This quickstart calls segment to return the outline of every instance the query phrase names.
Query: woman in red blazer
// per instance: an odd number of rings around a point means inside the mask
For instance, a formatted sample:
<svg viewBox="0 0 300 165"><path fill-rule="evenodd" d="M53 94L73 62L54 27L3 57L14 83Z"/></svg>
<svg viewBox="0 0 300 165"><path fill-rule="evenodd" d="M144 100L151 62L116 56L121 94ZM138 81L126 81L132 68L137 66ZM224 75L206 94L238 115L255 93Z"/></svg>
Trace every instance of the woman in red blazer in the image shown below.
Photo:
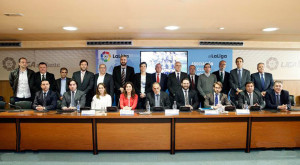
<svg viewBox="0 0 300 165"><path fill-rule="evenodd" d="M131 107L132 111L133 110L136 108L138 100L138 96L135 92L135 90L132 82L126 82L124 86L124 91L120 96L120 108L122 109L126 108L124 109Z"/></svg>

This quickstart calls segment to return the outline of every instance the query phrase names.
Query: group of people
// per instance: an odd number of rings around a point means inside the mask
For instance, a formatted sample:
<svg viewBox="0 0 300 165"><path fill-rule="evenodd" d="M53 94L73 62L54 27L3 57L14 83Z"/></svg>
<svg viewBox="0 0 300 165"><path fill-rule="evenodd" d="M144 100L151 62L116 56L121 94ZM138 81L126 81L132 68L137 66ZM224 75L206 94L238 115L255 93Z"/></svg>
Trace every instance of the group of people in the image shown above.
<svg viewBox="0 0 300 165"><path fill-rule="evenodd" d="M36 73L28 68L27 59L22 56L19 60L19 67L11 72L9 76L9 81L14 93L14 97L15 101L33 101L32 107L37 110L53 110L57 108L57 100L61 100L61 109L72 109L79 105L82 107L89 107L92 109L104 109L112 105L113 99L115 99L117 106L123 109L144 109L148 103L151 108L156 107L163 107L168 110L175 102L178 107L184 106L193 109L198 109L198 107L207 107L216 108L220 106L233 105L241 109L246 102L251 106L259 106L262 108L276 109L285 111L291 108L289 96L289 92L283 89L283 84L279 81L273 81L272 74L264 72L264 63L257 63L257 73L250 74L249 70L243 68L244 58L238 57L235 62L237 67L229 72L225 71L226 65L226 61L223 60L219 62L219 69L211 74L211 66L208 62L204 66L204 73L198 76L194 65L189 65L189 74L181 71L181 63L178 61L174 63L175 71L168 75L161 73L162 67L160 63L155 64L156 72L152 74L146 73L147 63L143 62L139 65L140 69L140 73L135 73L134 68L127 65L127 56L122 55L120 58L120 65L114 67L112 76L107 73L105 64L99 64L99 73L95 74L88 70L88 62L84 60L79 61L80 71L73 73L72 78L68 78L68 69L64 67L60 69L60 78L55 80L54 74L47 72L47 64L43 62L38 64L39 71Z"/></svg>

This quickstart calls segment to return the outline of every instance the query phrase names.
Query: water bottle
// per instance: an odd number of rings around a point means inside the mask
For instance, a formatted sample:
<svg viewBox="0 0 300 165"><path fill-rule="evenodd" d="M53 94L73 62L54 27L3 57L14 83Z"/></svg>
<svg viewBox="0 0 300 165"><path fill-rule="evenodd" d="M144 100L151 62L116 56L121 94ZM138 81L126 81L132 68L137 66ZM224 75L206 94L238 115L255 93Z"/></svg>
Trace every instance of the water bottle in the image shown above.
<svg viewBox="0 0 300 165"><path fill-rule="evenodd" d="M148 112L150 112L150 106L149 101L147 101L146 106L147 113Z"/></svg>
<svg viewBox="0 0 300 165"><path fill-rule="evenodd" d="M177 105L175 100L172 107L174 111L175 110L177 109Z"/></svg>
<svg viewBox="0 0 300 165"><path fill-rule="evenodd" d="M248 105L246 100L245 102L244 107L244 109L248 109Z"/></svg>
<svg viewBox="0 0 300 165"><path fill-rule="evenodd" d="M77 112L80 113L80 103L78 99L77 108Z"/></svg>

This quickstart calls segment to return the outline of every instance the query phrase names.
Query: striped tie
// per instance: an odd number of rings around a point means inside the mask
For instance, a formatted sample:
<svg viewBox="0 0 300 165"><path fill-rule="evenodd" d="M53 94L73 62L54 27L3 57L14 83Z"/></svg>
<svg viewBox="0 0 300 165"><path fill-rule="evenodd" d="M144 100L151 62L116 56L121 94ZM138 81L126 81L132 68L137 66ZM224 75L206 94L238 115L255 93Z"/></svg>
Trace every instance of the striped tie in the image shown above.
<svg viewBox="0 0 300 165"><path fill-rule="evenodd" d="M125 77L126 79L125 74L125 68L122 68L122 72L121 76L122 86L126 85L125 84Z"/></svg>

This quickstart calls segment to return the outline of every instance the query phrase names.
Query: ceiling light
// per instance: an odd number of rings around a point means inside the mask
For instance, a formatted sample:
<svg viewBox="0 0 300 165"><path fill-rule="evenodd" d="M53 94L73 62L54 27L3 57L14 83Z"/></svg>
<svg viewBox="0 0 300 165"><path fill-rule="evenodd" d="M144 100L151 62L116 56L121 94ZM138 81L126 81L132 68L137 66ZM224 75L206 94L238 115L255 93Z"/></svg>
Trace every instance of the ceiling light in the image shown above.
<svg viewBox="0 0 300 165"><path fill-rule="evenodd" d="M220 27L219 30L224 30L225 28L224 27Z"/></svg>
<svg viewBox="0 0 300 165"><path fill-rule="evenodd" d="M280 28L273 27L269 27L271 28L266 28L261 31L263 31L267 32L274 31L278 30Z"/></svg>
<svg viewBox="0 0 300 165"><path fill-rule="evenodd" d="M168 30L175 30L179 29L179 26L166 26L165 29Z"/></svg>
<svg viewBox="0 0 300 165"><path fill-rule="evenodd" d="M25 29L21 28L17 28L19 31L23 31Z"/></svg>
<svg viewBox="0 0 300 165"><path fill-rule="evenodd" d="M79 28L70 26L68 27L63 27L64 30L73 31L77 30Z"/></svg>
<svg viewBox="0 0 300 165"><path fill-rule="evenodd" d="M23 16L23 14L21 13L4 13L5 16Z"/></svg>
<svg viewBox="0 0 300 165"><path fill-rule="evenodd" d="M125 28L123 26L119 26L118 29L121 30Z"/></svg>

